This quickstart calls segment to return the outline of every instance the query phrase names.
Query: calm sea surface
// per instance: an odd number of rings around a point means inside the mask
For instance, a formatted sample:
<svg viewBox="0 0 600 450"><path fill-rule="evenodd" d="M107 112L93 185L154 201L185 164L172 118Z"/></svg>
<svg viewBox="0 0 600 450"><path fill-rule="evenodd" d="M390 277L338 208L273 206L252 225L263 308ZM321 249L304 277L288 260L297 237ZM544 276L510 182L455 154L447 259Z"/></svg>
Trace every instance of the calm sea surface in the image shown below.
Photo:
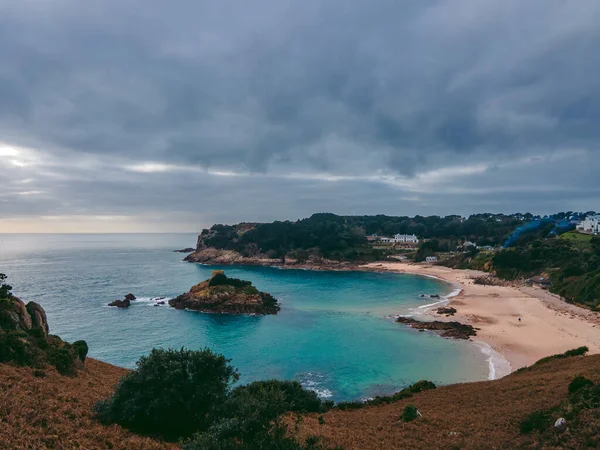
<svg viewBox="0 0 600 450"><path fill-rule="evenodd" d="M433 301L418 296L422 293L448 294L453 288L434 279L404 275L349 272L326 272L255 267L225 267L227 275L250 280L261 290L269 292L282 301L282 310L278 315L263 317L217 315L175 310L167 306L155 306L157 296L169 298L187 291L193 285L209 277L215 267L181 262L184 255L171 250L195 245L196 236L191 234L0 235L0 272L7 274L14 293L25 301L35 300L45 308L52 332L69 341L85 339L90 347L90 356L119 366L134 367L136 360L154 347L163 347L199 349L206 346L227 356L242 374L241 382L270 378L295 379L338 402L392 392L423 378L442 384L488 378L488 363L480 348L469 342L445 340L431 333L411 330L386 317L392 314L418 314L420 307ZM130 291L139 297L128 310L106 307L108 302L124 296Z"/></svg>

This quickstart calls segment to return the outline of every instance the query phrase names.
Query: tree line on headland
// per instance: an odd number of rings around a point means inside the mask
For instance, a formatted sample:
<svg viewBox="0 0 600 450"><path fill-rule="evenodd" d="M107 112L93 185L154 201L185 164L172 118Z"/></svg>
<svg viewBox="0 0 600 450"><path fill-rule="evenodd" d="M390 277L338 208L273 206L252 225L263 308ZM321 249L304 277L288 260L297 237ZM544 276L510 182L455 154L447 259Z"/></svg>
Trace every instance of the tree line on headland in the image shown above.
<svg viewBox="0 0 600 450"><path fill-rule="evenodd" d="M600 239L590 235L582 235L572 231L575 227L572 221L595 213L591 211L583 213L569 211L542 217L528 213L502 214L475 214L465 218L457 215L400 217L382 215L368 216L340 216L328 213L320 213L299 221L278 221L270 223L243 223L235 225L216 225L202 231L198 241L198 249L209 247L235 251L248 258L259 254L278 259L292 258L300 262L306 261L315 256L339 261L366 262L384 260L401 254L416 262L423 261L428 256L440 256L440 263L454 268L471 268L491 272L502 279L519 279L542 275L552 283L550 289L570 301L594 308L600 304ZM416 235L421 240L417 248L399 251L392 247L372 245L367 238L372 235L391 236L397 233Z"/></svg>

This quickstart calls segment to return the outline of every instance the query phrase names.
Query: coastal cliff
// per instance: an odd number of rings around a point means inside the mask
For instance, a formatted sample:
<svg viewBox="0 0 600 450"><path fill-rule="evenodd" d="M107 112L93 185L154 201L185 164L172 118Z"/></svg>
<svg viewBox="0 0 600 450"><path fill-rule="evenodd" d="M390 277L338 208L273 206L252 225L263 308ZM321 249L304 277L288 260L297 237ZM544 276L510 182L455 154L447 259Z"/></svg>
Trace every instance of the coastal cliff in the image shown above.
<svg viewBox="0 0 600 450"><path fill-rule="evenodd" d="M358 268L359 264L348 261L343 261L333 260L314 255L300 259L289 256L281 258L273 258L266 254L262 253L257 253L251 256L245 256L234 250L219 249L212 247L204 247L197 250L185 257L183 261L215 265L241 265L264 266L272 266L294 268L324 269L331 270L350 270Z"/></svg>
<svg viewBox="0 0 600 450"><path fill-rule="evenodd" d="M272 296L255 288L251 282L227 277L222 270L214 270L211 278L192 287L188 292L170 300L169 305L178 309L186 309L205 312L232 314L255 314L259 315L276 314L280 309L277 300Z"/></svg>
<svg viewBox="0 0 600 450"><path fill-rule="evenodd" d="M20 366L29 366L39 369L49 366L54 366L61 375L73 375L82 368L88 351L86 341L77 341L72 344L64 341L57 336L50 335L48 323L45 311L38 303L32 301L26 304L10 292L11 286L4 284L0 284L0 363L10 363ZM0 282L6 279L5 275L0 274Z"/></svg>

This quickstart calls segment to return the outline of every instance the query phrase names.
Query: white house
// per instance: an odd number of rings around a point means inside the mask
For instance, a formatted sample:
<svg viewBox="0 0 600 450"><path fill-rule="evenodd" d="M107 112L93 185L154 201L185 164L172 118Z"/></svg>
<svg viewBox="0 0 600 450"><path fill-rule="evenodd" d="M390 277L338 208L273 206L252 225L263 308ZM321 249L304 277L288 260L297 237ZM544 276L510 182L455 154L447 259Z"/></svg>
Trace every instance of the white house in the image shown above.
<svg viewBox="0 0 600 450"><path fill-rule="evenodd" d="M577 227L578 230L587 233L596 234L596 235L600 233L600 215L595 215L593 216L587 216Z"/></svg>
<svg viewBox="0 0 600 450"><path fill-rule="evenodd" d="M430 262L429 263L433 262L437 262L438 260L437 256L429 256L427 257L426 258L426 262Z"/></svg>
<svg viewBox="0 0 600 450"><path fill-rule="evenodd" d="M418 238L414 234L410 235L406 234L397 234L392 238L391 242L400 243L413 243L415 244L419 242Z"/></svg>

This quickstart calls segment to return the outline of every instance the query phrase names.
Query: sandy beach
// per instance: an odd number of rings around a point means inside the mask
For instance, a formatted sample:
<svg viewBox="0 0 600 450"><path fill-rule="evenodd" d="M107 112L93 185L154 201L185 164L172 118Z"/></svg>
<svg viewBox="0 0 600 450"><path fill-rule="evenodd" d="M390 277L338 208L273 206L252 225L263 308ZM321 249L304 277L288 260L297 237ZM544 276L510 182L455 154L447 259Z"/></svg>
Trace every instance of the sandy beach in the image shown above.
<svg viewBox="0 0 600 450"><path fill-rule="evenodd" d="M427 275L439 278L462 288L460 294L451 298L449 305L457 309L457 313L452 317L440 316L431 311L436 320L455 320L479 328L475 341L486 343L503 356L510 364L512 370L529 365L543 357L585 345L590 348L590 353L600 353L600 314L566 303L559 297L540 288L520 286L494 286L473 284L473 277L490 275L482 272L470 270L459 270L425 264L413 264L397 262L367 264L365 268L404 273ZM504 369L499 375L505 375L508 369Z"/></svg>

